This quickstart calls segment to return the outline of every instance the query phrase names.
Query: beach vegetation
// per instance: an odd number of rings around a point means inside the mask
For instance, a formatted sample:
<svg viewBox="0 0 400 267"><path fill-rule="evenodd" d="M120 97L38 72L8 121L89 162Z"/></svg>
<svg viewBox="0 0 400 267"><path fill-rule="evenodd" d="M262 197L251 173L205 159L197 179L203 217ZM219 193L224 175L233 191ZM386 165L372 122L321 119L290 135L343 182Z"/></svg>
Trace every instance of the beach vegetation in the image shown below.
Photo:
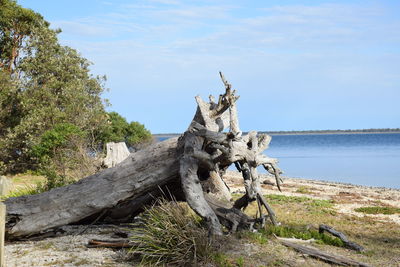
<svg viewBox="0 0 400 267"><path fill-rule="evenodd" d="M393 214L400 213L400 208L396 207L386 206L373 206L369 207L364 207L356 208L355 211L357 212L361 212L367 214L380 214L389 215Z"/></svg>
<svg viewBox="0 0 400 267"><path fill-rule="evenodd" d="M146 209L142 215L142 221L131 227L131 240L138 245L129 252L132 254L137 255L142 262L148 262L154 264L168 264L178 266L182 266L198 262L210 260L211 255L215 252L212 241L208 237L208 232L202 223L202 219L190 209L186 203L181 203L174 201L168 202L164 200L160 200L153 206Z"/></svg>
<svg viewBox="0 0 400 267"><path fill-rule="evenodd" d="M304 186L301 186L294 192L303 194L307 194L311 193L310 189L308 187Z"/></svg>
<svg viewBox="0 0 400 267"><path fill-rule="evenodd" d="M16 174L31 171L48 177L47 189L94 173L98 167L101 154L107 142L116 141L124 141L131 145L137 145L142 142L148 142L151 137L150 133L140 122L128 122L116 112L105 112L109 104L107 99L102 98L102 94L108 89L105 87L106 77L93 75L90 69L92 64L75 49L60 44L58 37L61 29L52 29L42 15L30 9L24 8L12 0L0 0L0 146L0 174Z"/></svg>

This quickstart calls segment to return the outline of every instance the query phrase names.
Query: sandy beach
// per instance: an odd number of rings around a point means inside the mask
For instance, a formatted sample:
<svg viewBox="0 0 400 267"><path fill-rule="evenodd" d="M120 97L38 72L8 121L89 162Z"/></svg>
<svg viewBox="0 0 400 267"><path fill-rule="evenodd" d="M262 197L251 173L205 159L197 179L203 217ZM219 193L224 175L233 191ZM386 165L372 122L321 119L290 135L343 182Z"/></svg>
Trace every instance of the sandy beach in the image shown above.
<svg viewBox="0 0 400 267"><path fill-rule="evenodd" d="M94 226L81 235L72 235L53 238L49 238L39 241L13 242L8 242L5 247L6 253L6 266L11 267L40 266L114 266L118 267L127 266L132 266L127 263L121 262L121 253L110 249L87 248L86 245L89 239L110 239L113 232L113 228L97 228ZM332 201L334 210L339 213L360 217L367 217L376 221L398 224L396 225L400 226L400 214L382 215L366 214L354 211L355 208L367 206L377 206L400 207L400 190L385 188L370 187L355 185L285 177L281 192L280 193L275 185L273 177L266 175L262 175L261 178L264 194L268 194L305 197L310 198L328 200ZM241 176L238 172L229 171L225 176L225 180L229 186L233 194L244 193L244 189Z"/></svg>

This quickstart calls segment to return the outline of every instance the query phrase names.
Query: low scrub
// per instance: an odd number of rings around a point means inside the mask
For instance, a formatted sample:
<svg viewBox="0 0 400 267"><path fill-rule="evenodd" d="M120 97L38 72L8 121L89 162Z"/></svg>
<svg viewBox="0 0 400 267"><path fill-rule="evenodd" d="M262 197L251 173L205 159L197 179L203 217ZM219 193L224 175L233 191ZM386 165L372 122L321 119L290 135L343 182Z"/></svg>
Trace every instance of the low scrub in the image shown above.
<svg viewBox="0 0 400 267"><path fill-rule="evenodd" d="M132 234L132 241L138 245L129 252L136 255L144 262L158 265L169 264L173 266L179 266L192 265L202 261L208 261L215 250L208 237L208 232L202 224L202 220L190 209L186 203L168 202L165 200L160 200L153 207L146 209L141 222L134 225L131 230Z"/></svg>

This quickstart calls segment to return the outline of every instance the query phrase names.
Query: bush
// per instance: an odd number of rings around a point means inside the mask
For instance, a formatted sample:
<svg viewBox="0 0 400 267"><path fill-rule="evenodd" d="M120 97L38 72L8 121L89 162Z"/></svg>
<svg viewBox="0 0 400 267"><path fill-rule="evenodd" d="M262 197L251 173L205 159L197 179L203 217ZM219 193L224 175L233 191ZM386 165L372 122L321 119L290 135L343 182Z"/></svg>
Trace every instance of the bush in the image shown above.
<svg viewBox="0 0 400 267"><path fill-rule="evenodd" d="M201 218L194 214L192 210L188 207L186 203L168 202L165 200L159 200L154 207L144 210L142 222L133 226L132 231L132 239L138 246L129 252L139 256L144 262L156 264L170 264L174 266L183 266L189 264L194 264L200 261L207 261L213 252L213 247L208 238L207 230L202 227L201 222Z"/></svg>
<svg viewBox="0 0 400 267"><path fill-rule="evenodd" d="M62 155L64 150L69 148L74 149L73 139L83 138L84 134L78 127L72 124L68 123L60 123L53 126L55 127L47 131L42 135L39 144L35 145L32 149L33 156L39 159L40 163L46 163L51 158L63 158L66 156Z"/></svg>
<svg viewBox="0 0 400 267"><path fill-rule="evenodd" d="M150 142L152 138L150 131L146 129L144 125L138 122L132 122L128 123L126 119L116 112L109 112L108 115L108 121L109 123L106 128L105 126L100 133L100 138L105 145L108 142L124 142L127 144L128 148L136 146L142 143Z"/></svg>

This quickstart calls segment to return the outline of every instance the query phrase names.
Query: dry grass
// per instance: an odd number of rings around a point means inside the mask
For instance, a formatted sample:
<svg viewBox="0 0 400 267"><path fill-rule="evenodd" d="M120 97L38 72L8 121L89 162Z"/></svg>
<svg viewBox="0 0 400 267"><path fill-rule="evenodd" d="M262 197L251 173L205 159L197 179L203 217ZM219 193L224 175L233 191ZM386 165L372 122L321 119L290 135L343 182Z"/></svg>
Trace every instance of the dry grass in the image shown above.
<svg viewBox="0 0 400 267"><path fill-rule="evenodd" d="M343 214L336 211L335 206L336 200L324 200L312 198L305 196L273 195L265 196L277 215L278 221L282 223L284 230L281 226L278 230L282 232L282 236L302 238L303 233L306 237L311 234L309 230L318 229L319 224L327 224L346 234L350 240L355 242L365 247L365 252L360 253L341 247L326 245L331 242L319 242L312 244L323 250L345 256L362 262L369 263L374 266L399 266L400 258L400 225L392 222L382 221L367 216L361 217ZM258 246L260 251L268 250L276 252L267 256L261 252L255 256L245 258L246 266L324 266L324 263L311 259L299 259L299 254L292 251L289 253L287 249L279 245L268 233L274 232L273 226L267 226L266 232L241 234L238 237ZM257 207L254 202L244 211L249 215L254 216L257 212ZM346 199L348 194L342 194ZM267 263L258 265L261 261Z"/></svg>

